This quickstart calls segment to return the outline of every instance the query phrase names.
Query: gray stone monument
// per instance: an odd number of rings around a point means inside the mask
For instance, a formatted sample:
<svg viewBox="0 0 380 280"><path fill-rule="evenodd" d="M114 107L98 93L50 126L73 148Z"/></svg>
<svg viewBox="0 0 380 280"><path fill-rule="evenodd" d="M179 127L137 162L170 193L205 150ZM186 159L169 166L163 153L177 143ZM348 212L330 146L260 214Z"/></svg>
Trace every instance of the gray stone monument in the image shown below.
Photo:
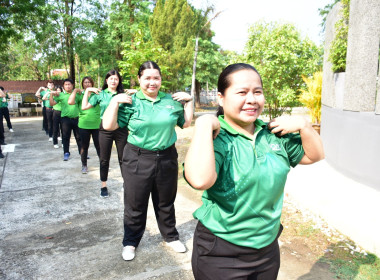
<svg viewBox="0 0 380 280"><path fill-rule="evenodd" d="M324 65L323 72L321 134L325 148L326 160L344 174L360 182L380 190L380 115L379 70L380 22L380 0L351 0L348 39L346 73L342 74L332 73L331 63L327 61L330 46L334 35L335 22L339 19L340 5L336 5L327 18Z"/></svg>

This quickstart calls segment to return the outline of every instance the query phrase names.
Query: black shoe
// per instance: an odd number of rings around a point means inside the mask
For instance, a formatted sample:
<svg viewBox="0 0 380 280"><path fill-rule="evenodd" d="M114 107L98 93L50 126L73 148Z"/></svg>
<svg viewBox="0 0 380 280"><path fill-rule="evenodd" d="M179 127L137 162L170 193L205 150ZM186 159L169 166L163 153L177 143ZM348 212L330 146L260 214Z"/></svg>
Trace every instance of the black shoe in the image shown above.
<svg viewBox="0 0 380 280"><path fill-rule="evenodd" d="M4 153L0 153L0 158L4 158L5 156L2 154Z"/></svg>
<svg viewBox="0 0 380 280"><path fill-rule="evenodd" d="M4 142L0 142L0 145L6 145L8 144Z"/></svg>
<svg viewBox="0 0 380 280"><path fill-rule="evenodd" d="M100 198L101 197L105 198L109 197L109 195L107 187L105 187L101 188Z"/></svg>

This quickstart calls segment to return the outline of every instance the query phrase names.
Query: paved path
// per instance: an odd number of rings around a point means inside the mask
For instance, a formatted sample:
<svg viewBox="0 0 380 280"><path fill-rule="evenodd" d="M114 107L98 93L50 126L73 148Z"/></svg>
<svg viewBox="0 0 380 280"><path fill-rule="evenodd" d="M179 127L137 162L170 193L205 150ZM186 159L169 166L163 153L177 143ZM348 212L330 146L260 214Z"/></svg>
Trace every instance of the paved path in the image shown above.
<svg viewBox="0 0 380 280"><path fill-rule="evenodd" d="M181 238L189 250L184 254L174 253L164 246L156 224L151 204L148 213L147 229L137 252L136 259L130 262L122 261L121 254L123 203L122 181L116 158L116 153L113 149L109 179L110 198L104 199L99 197L98 160L92 144L90 150L89 171L88 175L82 175L80 159L72 137L71 148L72 158L66 162L62 161L63 153L61 149L53 149L52 143L47 141L47 137L41 130L41 117L13 119L14 134L6 133L6 140L10 145L3 147L7 158L0 160L2 171L0 193L0 279L166 279L192 279L191 264L192 236L196 223L191 214L200 204L200 192L195 192L181 182L176 202L177 226ZM293 256L283 256L279 279L332 279L326 268L320 266L316 263L309 263ZM178 141L185 143L191 136L191 129L180 134Z"/></svg>

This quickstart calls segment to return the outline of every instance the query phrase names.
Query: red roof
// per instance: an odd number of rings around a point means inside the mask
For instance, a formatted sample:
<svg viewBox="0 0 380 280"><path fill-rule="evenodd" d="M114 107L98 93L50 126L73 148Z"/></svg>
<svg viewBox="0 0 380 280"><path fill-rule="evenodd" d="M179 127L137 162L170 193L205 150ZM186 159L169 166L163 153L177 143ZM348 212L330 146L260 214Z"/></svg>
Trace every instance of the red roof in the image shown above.
<svg viewBox="0 0 380 280"><path fill-rule="evenodd" d="M47 85L47 80L41 80L39 81L0 81L0 87L1 85L4 89L10 93L35 93L41 86L46 87ZM55 86L61 85L60 86L64 85L63 84L63 80L53 80Z"/></svg>

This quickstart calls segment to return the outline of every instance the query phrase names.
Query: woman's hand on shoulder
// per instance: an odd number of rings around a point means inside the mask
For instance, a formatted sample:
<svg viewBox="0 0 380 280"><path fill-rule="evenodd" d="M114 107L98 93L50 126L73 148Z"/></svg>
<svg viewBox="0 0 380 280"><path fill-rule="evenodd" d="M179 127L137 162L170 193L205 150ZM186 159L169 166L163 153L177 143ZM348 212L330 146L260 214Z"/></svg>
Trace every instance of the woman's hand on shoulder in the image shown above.
<svg viewBox="0 0 380 280"><path fill-rule="evenodd" d="M173 100L178 101L188 102L192 100L192 99L191 95L186 92L177 92L173 94L172 95Z"/></svg>
<svg viewBox="0 0 380 280"><path fill-rule="evenodd" d="M135 94L138 90L134 89L125 89L124 92L129 95L131 95Z"/></svg>
<svg viewBox="0 0 380 280"><path fill-rule="evenodd" d="M297 116L283 116L272 119L268 124L268 128L271 129L271 132L280 136L282 136L289 133L292 133L300 131L305 128L309 127L312 128L311 125L305 118Z"/></svg>
<svg viewBox="0 0 380 280"><path fill-rule="evenodd" d="M125 93L123 93L115 95L112 99L113 101L119 103L119 104L121 103L125 103L132 104L132 97L129 95Z"/></svg>
<svg viewBox="0 0 380 280"><path fill-rule="evenodd" d="M195 127L197 128L204 129L211 129L213 132L213 139L215 139L219 133L220 131L220 123L218 119L215 115L210 114L206 114L196 119L195 123Z"/></svg>
<svg viewBox="0 0 380 280"><path fill-rule="evenodd" d="M90 87L86 89L86 92L92 92L96 94L99 94L101 90L101 89L93 87Z"/></svg>

